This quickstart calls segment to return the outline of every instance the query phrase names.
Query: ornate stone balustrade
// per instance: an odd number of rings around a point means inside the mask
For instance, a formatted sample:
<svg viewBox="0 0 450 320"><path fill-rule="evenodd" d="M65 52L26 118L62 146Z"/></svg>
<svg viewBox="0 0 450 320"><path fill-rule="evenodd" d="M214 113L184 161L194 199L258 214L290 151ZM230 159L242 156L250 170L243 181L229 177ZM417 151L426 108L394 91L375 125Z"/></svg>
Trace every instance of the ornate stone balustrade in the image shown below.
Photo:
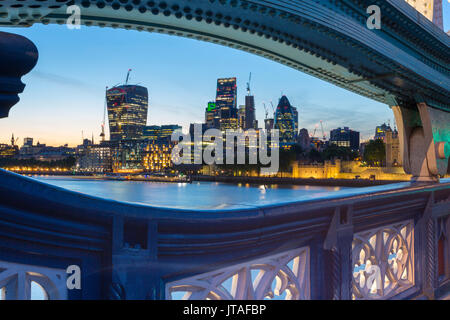
<svg viewBox="0 0 450 320"><path fill-rule="evenodd" d="M55 300L63 300L67 299L67 290L66 281L67 275L65 270L56 269L15 263L11 263L0 261L0 296L2 300L26 300L39 298Z"/></svg>
<svg viewBox="0 0 450 320"><path fill-rule="evenodd" d="M414 276L414 222L410 220L408 221L399 223L355 234L352 246L353 276L352 299L378 299L391 297L413 286L415 281Z"/></svg>
<svg viewBox="0 0 450 320"><path fill-rule="evenodd" d="M420 298L439 299L450 291L450 183L418 185L340 198L328 198L274 205L224 210L192 210L170 209L124 203L87 196L44 184L0 169L0 290L3 299L33 298L33 288L41 290L41 297L53 299L335 299L407 299ZM63 288L69 275L65 270L72 265L80 266L80 289Z"/></svg>
<svg viewBox="0 0 450 320"><path fill-rule="evenodd" d="M288 300L304 300L310 298L310 275L309 248L306 247L264 258L251 261L197 276L169 283L166 286L166 299L173 299L180 296L179 293L184 293L181 299L190 300L202 300L206 299L211 300L221 299L232 300L253 300L272 299L278 297Z"/></svg>

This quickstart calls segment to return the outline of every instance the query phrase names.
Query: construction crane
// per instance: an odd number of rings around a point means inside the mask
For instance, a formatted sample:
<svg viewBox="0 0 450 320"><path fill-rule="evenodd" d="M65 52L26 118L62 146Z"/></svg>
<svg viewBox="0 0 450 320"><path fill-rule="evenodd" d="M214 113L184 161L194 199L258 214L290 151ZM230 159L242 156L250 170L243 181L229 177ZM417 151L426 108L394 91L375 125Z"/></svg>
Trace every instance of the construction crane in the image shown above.
<svg viewBox="0 0 450 320"><path fill-rule="evenodd" d="M274 115L275 113L275 109L272 101L270 101L272 108Z"/></svg>
<svg viewBox="0 0 450 320"><path fill-rule="evenodd" d="M315 137L316 132L319 125L317 124L316 123L312 136L310 137Z"/></svg>
<svg viewBox="0 0 450 320"><path fill-rule="evenodd" d="M108 88L106 85L105 96L104 107L104 111L103 120L101 126L101 133L100 135L102 143L104 140L105 142L105 124L106 120L107 102L107 97L106 93L107 93Z"/></svg>
<svg viewBox="0 0 450 320"><path fill-rule="evenodd" d="M263 104L265 112L265 119L268 119L268 110L265 103L263 101Z"/></svg>
<svg viewBox="0 0 450 320"><path fill-rule="evenodd" d="M321 129L322 131L323 141L326 141L326 135L324 131L323 125L323 121L321 119L320 121Z"/></svg>
<svg viewBox="0 0 450 320"><path fill-rule="evenodd" d="M126 78L125 85L129 84L128 83L130 73L132 70L133 69L128 69L127 77Z"/></svg>
<svg viewBox="0 0 450 320"><path fill-rule="evenodd" d="M249 93L251 92L250 87L251 77L251 73L250 71L249 78L249 79L247 83L247 94L248 96L252 95Z"/></svg>

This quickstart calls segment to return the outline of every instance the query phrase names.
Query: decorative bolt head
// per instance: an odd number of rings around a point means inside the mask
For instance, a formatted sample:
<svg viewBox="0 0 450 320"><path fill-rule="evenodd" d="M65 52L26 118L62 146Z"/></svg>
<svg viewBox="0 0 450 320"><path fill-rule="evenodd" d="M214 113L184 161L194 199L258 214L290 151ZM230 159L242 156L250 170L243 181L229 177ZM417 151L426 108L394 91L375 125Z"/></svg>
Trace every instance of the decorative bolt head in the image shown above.
<svg viewBox="0 0 450 320"><path fill-rule="evenodd" d="M439 159L445 159L449 157L450 155L450 144L447 142L441 142L443 141L436 143L436 147L437 155Z"/></svg>

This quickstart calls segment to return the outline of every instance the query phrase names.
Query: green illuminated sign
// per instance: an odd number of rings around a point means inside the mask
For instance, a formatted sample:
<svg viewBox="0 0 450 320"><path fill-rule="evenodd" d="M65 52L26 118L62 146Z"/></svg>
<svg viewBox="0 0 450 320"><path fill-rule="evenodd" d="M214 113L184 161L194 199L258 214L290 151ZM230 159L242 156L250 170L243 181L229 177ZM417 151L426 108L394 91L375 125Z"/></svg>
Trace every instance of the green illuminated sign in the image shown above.
<svg viewBox="0 0 450 320"><path fill-rule="evenodd" d="M213 111L216 109L216 104L213 102L209 102L208 105L207 110L208 112Z"/></svg>

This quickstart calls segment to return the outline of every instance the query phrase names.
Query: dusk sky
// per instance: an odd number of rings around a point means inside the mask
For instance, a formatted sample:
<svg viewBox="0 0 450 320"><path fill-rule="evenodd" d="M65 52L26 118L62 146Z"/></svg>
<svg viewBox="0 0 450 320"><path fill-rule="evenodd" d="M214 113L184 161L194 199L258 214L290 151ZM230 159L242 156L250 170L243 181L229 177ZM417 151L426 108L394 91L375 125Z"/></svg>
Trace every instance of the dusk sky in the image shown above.
<svg viewBox="0 0 450 320"><path fill-rule="evenodd" d="M204 112L207 102L215 99L216 79L222 77L238 77L238 105L243 104L249 73L252 72L251 90L255 97L257 118L262 126L264 117L263 101L272 113L270 101L276 106L281 94L285 94L293 105L299 109L299 127L313 131L316 124L322 119L327 138L331 129L347 126L360 132L363 140L373 137L375 126L394 119L392 111L385 105L368 99L267 59L238 50L195 40L153 33L114 29L82 26L80 30L69 30L66 26L48 25L36 25L30 28L0 28L0 30L24 35L35 43L39 51L39 60L35 68L21 80L27 85L19 103L12 108L8 118L0 119L0 143L9 143L12 133L19 138L18 145L22 145L24 137L32 137L37 141L51 145L67 144L74 146L81 143L83 130L85 138L93 136L98 142L103 115L105 88L124 82L128 68L133 69L129 83L146 86L149 91L148 125L179 124L186 131L191 123L204 121ZM444 29L448 30L450 26L450 4L444 0ZM321 135L320 126L316 135Z"/></svg>

